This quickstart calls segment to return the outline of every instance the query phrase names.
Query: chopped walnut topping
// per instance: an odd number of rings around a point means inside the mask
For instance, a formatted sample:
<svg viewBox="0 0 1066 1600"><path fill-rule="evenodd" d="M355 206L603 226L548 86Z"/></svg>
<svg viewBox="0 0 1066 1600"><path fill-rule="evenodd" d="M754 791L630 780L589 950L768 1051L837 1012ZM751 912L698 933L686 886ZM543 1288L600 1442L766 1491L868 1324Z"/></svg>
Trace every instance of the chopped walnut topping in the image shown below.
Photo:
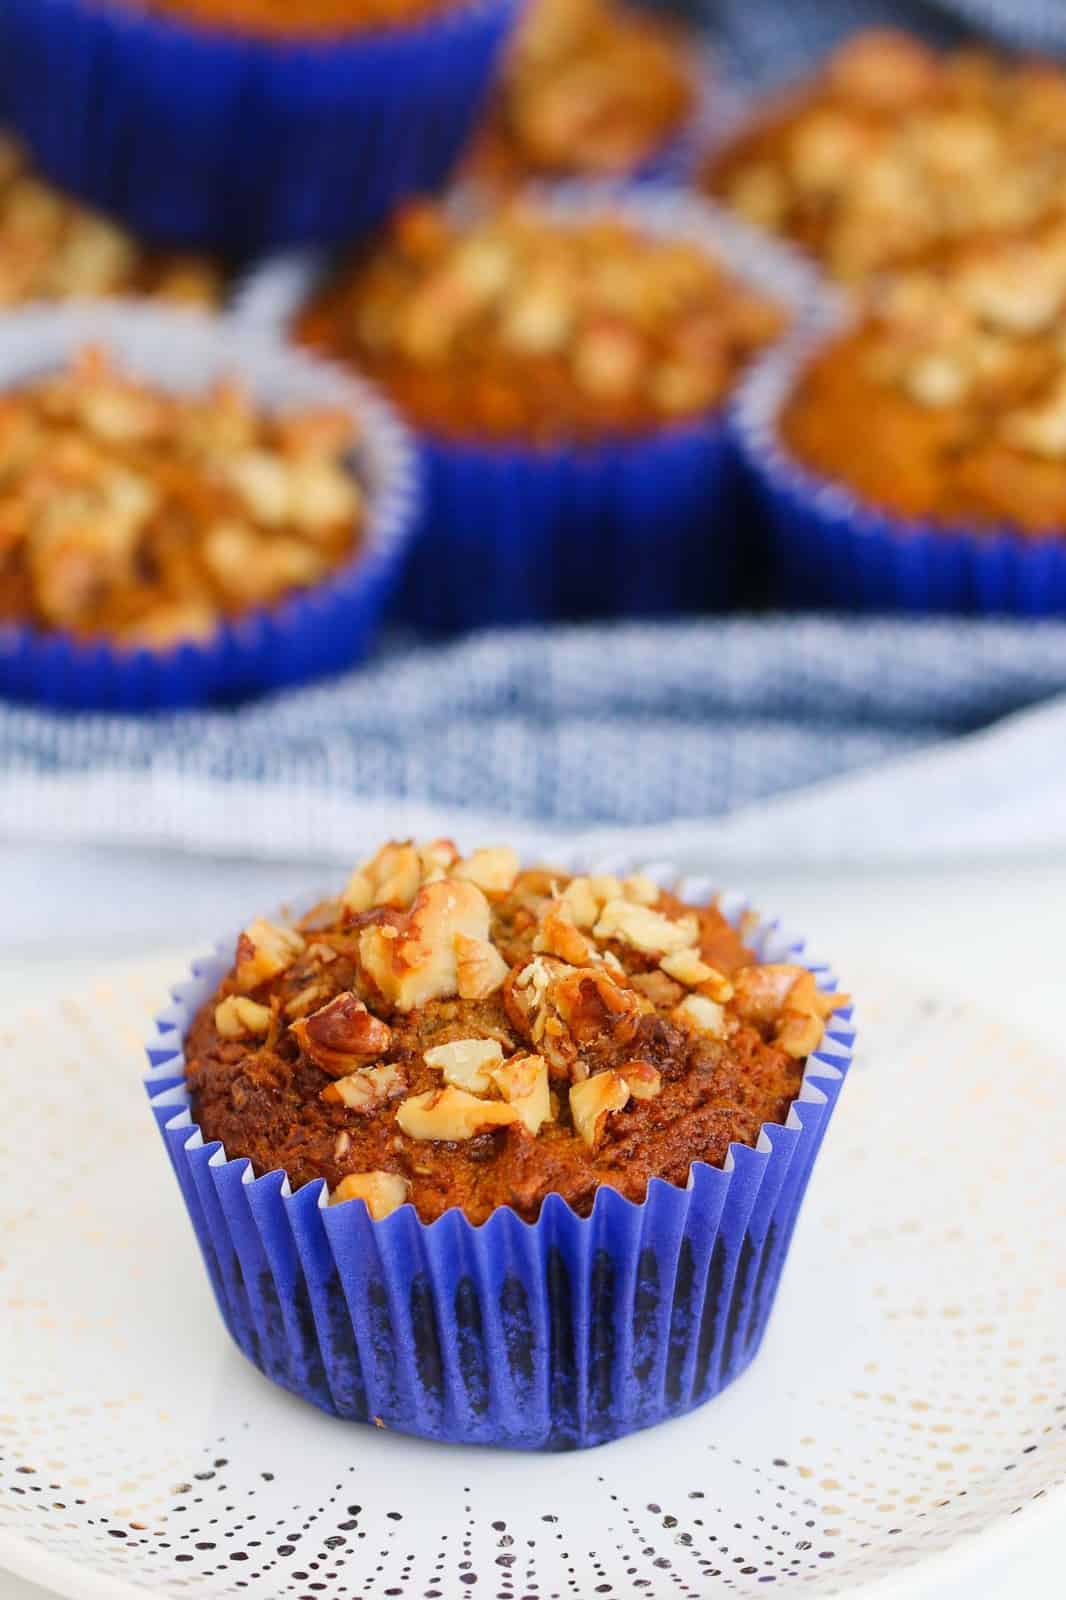
<svg viewBox="0 0 1066 1600"><path fill-rule="evenodd" d="M630 1099L630 1090L625 1079L616 1070L606 1070L571 1086L569 1103L575 1130L589 1149L595 1149L600 1141L609 1115L624 1108Z"/></svg>
<svg viewBox="0 0 1066 1600"><path fill-rule="evenodd" d="M622 885L622 897L630 902L647 907L655 906L660 898L660 887L651 879L642 875L634 875L624 879Z"/></svg>
<svg viewBox="0 0 1066 1600"><path fill-rule="evenodd" d="M798 1058L807 1056L819 1047L823 1039L826 1021L835 1011L848 1003L848 996L821 992L810 969L791 964L783 963L744 967L734 974L735 1001L738 1014L747 1021L773 1028L774 1042L789 1054Z"/></svg>
<svg viewBox="0 0 1066 1600"><path fill-rule="evenodd" d="M412 903L422 883L422 864L419 853L412 843L388 843L371 859L353 873L342 896L345 907L354 914L358 915L374 907L390 907L405 911Z"/></svg>
<svg viewBox="0 0 1066 1600"><path fill-rule="evenodd" d="M283 1008L285 1017L293 1021L306 1017L332 996L330 988L326 983L314 981L308 984L289 1000Z"/></svg>
<svg viewBox="0 0 1066 1600"><path fill-rule="evenodd" d="M676 952L663 958L660 964L663 971L687 987L699 990L713 1000L725 1004L733 997L733 985L722 973L702 960L697 948L693 947Z"/></svg>
<svg viewBox="0 0 1066 1600"><path fill-rule="evenodd" d="M642 1101L656 1098L662 1091L662 1075L651 1063L638 1059L625 1062L620 1070L633 1098Z"/></svg>
<svg viewBox="0 0 1066 1600"><path fill-rule="evenodd" d="M424 1059L428 1065L441 1070L445 1083L468 1091L474 1094L487 1094L492 1086L491 1072L503 1062L503 1052L499 1041L486 1039L468 1039L453 1041L424 1051Z"/></svg>
<svg viewBox="0 0 1066 1600"><path fill-rule="evenodd" d="M406 1092L407 1084L401 1069L395 1064L388 1063L373 1067L360 1068L326 1086L319 1095L323 1101L340 1104L360 1114L369 1114Z"/></svg>
<svg viewBox="0 0 1066 1600"><path fill-rule="evenodd" d="M591 930L598 918L602 901L595 893L591 880L587 877L573 877L560 894L560 905L573 924L580 929Z"/></svg>
<svg viewBox="0 0 1066 1600"><path fill-rule="evenodd" d="M492 943L469 938L459 933L455 940L457 960L457 991L460 998L472 1000L486 999L501 987L510 970L506 962Z"/></svg>
<svg viewBox="0 0 1066 1600"><path fill-rule="evenodd" d="M253 1001L245 996L231 995L217 1005L214 1013L215 1025L221 1037L231 1039L250 1036L265 1036L269 1031L273 1016L271 1008Z"/></svg>
<svg viewBox="0 0 1066 1600"><path fill-rule="evenodd" d="M238 941L235 977L238 989L244 992L252 991L288 969L305 948L305 940L296 931L259 919L250 924L242 933Z"/></svg>
<svg viewBox="0 0 1066 1600"><path fill-rule="evenodd" d="M683 1025L716 1038L724 1038L728 1030L724 1010L721 1005L702 995L693 994L686 997L673 1013L674 1019Z"/></svg>
<svg viewBox="0 0 1066 1600"><path fill-rule="evenodd" d="M488 894L505 894L512 888L519 869L519 860L516 852L508 847L479 849L453 867L452 874L455 878L472 882Z"/></svg>
<svg viewBox="0 0 1066 1600"><path fill-rule="evenodd" d="M571 921L558 910L552 909L542 918L533 947L534 951L555 956L571 965L578 966L588 965L596 954L595 949Z"/></svg>
<svg viewBox="0 0 1066 1600"><path fill-rule="evenodd" d="M391 1047L392 1037L390 1028L371 1013L363 1002L353 993L343 993L303 1020L293 1022L290 1030L304 1051L316 1065L334 1077L341 1077L354 1071L368 1060L380 1058Z"/></svg>
<svg viewBox="0 0 1066 1600"><path fill-rule="evenodd" d="M400 1175L383 1171L374 1171L369 1173L353 1174L344 1177L330 1195L330 1205L336 1205L358 1199L365 1201L370 1217L376 1221L381 1221L406 1203L411 1185Z"/></svg>
<svg viewBox="0 0 1066 1600"><path fill-rule="evenodd" d="M547 1061L540 1055L514 1057L491 1071L490 1076L503 1099L513 1107L527 1131L535 1137L544 1122L552 1119Z"/></svg>
<svg viewBox="0 0 1066 1600"><path fill-rule="evenodd" d="M424 881L433 881L439 877L447 875L459 860L459 853L453 841L445 838L440 838L418 848L419 857Z"/></svg>
<svg viewBox="0 0 1066 1600"><path fill-rule="evenodd" d="M695 930L690 918L674 921L645 906L634 904L622 898L606 902L594 930L595 938L619 940L647 953L664 954L689 948Z"/></svg>
<svg viewBox="0 0 1066 1600"><path fill-rule="evenodd" d="M490 907L483 893L474 883L448 880L426 884L419 892L411 908L399 926L368 926L361 931L359 945L360 960L385 1000L404 1013L433 1000L451 997L458 993L458 959L455 942L458 935L486 943L490 935Z"/></svg>
<svg viewBox="0 0 1066 1600"><path fill-rule="evenodd" d="M794 964L782 963L774 964L768 963L745 967L738 970L733 976L736 1010L745 1020L762 1025L772 1024L779 1017L794 986L805 976L810 977L806 969Z"/></svg>
<svg viewBox="0 0 1066 1600"><path fill-rule="evenodd" d="M397 1122L402 1132L414 1139L428 1141L458 1141L470 1139L491 1129L511 1125L521 1121L518 1110L504 1103L484 1100L461 1089L449 1086L437 1091L431 1091L414 1096L402 1102L397 1113Z"/></svg>

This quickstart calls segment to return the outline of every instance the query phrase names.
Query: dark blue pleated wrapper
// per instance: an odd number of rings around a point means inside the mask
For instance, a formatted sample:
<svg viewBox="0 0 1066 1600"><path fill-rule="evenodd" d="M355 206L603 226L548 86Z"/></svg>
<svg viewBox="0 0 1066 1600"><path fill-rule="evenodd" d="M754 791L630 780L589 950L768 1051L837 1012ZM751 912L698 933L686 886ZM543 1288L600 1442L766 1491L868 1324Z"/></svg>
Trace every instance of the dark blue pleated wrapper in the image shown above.
<svg viewBox="0 0 1066 1600"><path fill-rule="evenodd" d="M689 1411L715 1396L748 1367L762 1340L811 1170L851 1061L854 1037L847 1010L832 1019L823 1046L808 1062L801 1091L784 1125L765 1125L756 1148L734 1145L724 1170L696 1162L685 1189L654 1179L642 1205L603 1188L589 1217L578 1217L559 1196L549 1196L535 1225L503 1207L477 1228L455 1210L426 1226L410 1204L375 1223L361 1200L330 1208L321 1180L292 1194L282 1171L255 1178L246 1159L228 1160L219 1143L207 1144L191 1117L181 1044L190 1021L232 964L234 939L194 967L194 979L178 989L150 1044L147 1088L227 1329L244 1354L272 1380L331 1414L432 1439L537 1450L565 1450L595 1445ZM767 959L803 960L802 945L767 923L753 941ZM691 900L707 899L710 882L691 880L681 890ZM812 964L822 988L836 988L828 969ZM723 907L735 921L744 901L728 896Z"/></svg>
<svg viewBox="0 0 1066 1600"><path fill-rule="evenodd" d="M5 0L0 12L0 102L48 175L67 189L122 218L138 232L163 241L250 253L297 243L345 242L375 226L401 198L441 186L458 159L480 112L497 58L517 15L521 0L463 0L415 26L308 43L255 39L147 13L125 0Z"/></svg>
<svg viewBox="0 0 1066 1600"><path fill-rule="evenodd" d="M62 365L87 343L104 345L122 368L166 388L201 390L220 377L240 378L265 407L338 406L350 411L358 427L352 466L366 494L367 517L363 543L356 557L328 580L277 605L222 624L212 637L166 651L122 650L104 642L86 643L19 624L0 624L0 696L58 708L149 712L236 701L343 669L364 657L373 643L400 576L420 510L420 469L413 441L387 405L367 385L258 331L197 313L113 302L103 305L38 309L0 318L0 386L16 385Z"/></svg>
<svg viewBox="0 0 1066 1600"><path fill-rule="evenodd" d="M769 543L766 555L775 601L794 608L860 611L1058 617L1066 616L1066 529L1054 537L1027 538L1009 529L955 527L903 519L860 501L846 486L823 479L800 465L787 451L777 427L781 411L803 367L826 335L810 328L756 365L739 393L732 420L759 514L755 522Z"/></svg>

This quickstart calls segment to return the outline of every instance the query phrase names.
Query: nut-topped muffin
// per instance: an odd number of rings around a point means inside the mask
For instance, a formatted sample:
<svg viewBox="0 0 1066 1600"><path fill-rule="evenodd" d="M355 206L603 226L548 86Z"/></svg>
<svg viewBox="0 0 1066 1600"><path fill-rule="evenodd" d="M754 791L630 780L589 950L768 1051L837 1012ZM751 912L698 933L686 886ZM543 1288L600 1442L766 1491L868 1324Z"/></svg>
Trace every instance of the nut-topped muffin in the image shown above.
<svg viewBox="0 0 1066 1600"><path fill-rule="evenodd" d="M940 54L905 33L875 30L856 34L827 59L820 71L716 154L704 175L708 190L752 221L799 242L841 280L858 281L884 268L913 263L945 242L978 231L1026 226L1061 210L1066 186L1066 71L1047 60L1004 58L973 49Z"/></svg>
<svg viewBox="0 0 1066 1600"><path fill-rule="evenodd" d="M68 367L0 394L0 480L5 488L0 523L0 620L128 648L160 649L210 637L224 621L317 584L357 552L364 518L364 493L346 460L356 430L348 412L324 408L267 412L236 382L217 383L198 393L177 393L134 378L112 365L100 348L87 348Z"/></svg>
<svg viewBox="0 0 1066 1600"><path fill-rule="evenodd" d="M372 374L414 423L436 438L541 445L643 435L719 411L747 360L780 332L787 319L782 307L735 276L707 248L689 239L658 236L612 211L564 220L534 201L521 200L465 223L441 205L421 204L403 210L378 245L339 273L314 296L298 321L301 340Z"/></svg>
<svg viewBox="0 0 1066 1600"><path fill-rule="evenodd" d="M846 484L864 501L900 516L959 526L1007 526L1030 537L1066 533L1066 221L1054 221L1006 238L975 240L943 253L937 266L904 274L880 288L867 312L849 330L819 351L803 370L783 410L779 426L783 443L797 461L821 476Z"/></svg>
<svg viewBox="0 0 1066 1600"><path fill-rule="evenodd" d="M233 968L192 1024L184 1050L194 1115L208 1140L221 1140L229 1157L248 1156L259 1174L282 1168L295 1189L322 1176L335 1202L361 1197L377 1219L410 1201L426 1223L456 1207L477 1225L504 1206L533 1221L548 1194L561 1195L578 1214L588 1213L603 1186L641 1202L652 1176L683 1186L695 1161L721 1166L732 1142L754 1145L764 1122L783 1122L800 1089L807 1057L821 1045L827 1020L846 998L822 992L807 967L760 962L715 905L689 906L645 877L569 876L546 869L522 870L512 849L487 847L462 858L449 840L391 843L357 869L341 895L318 905L292 927L259 919L238 940Z"/></svg>
<svg viewBox="0 0 1066 1600"><path fill-rule="evenodd" d="M147 9L230 32L281 38L342 36L349 33L409 26L460 4L464 0L147 0Z"/></svg>
<svg viewBox="0 0 1066 1600"><path fill-rule="evenodd" d="M682 35L661 19L629 7L620 0L532 0L506 61L485 125L476 142L470 165L478 177L509 185L531 176L614 175L635 170L680 134L694 110L697 90Z"/></svg>
<svg viewBox="0 0 1066 1600"><path fill-rule="evenodd" d="M39 177L16 142L0 133L0 308L35 300L53 300L131 294L208 307L220 304L226 278L221 267L207 256L159 250L143 244L121 226L62 193Z"/></svg>

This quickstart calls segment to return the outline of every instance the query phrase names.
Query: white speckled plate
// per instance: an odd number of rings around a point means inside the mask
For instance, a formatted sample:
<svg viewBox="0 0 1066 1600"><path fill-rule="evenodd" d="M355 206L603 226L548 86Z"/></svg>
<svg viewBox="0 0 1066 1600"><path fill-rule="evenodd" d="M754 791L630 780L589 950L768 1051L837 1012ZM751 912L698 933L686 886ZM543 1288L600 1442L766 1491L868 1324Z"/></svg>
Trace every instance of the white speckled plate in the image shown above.
<svg viewBox="0 0 1066 1600"><path fill-rule="evenodd" d="M0 1229L0 1564L78 1600L142 1594L296 1600L479 1600L660 1600L785 1592L907 1594L930 1570L975 1571L989 1546L1028 1536L1038 1518L1066 1515L1066 1289L1066 1152L1047 1136L1062 1112L1066 1064L979 1013L876 975L846 974L861 1000L862 1055L850 1079L813 1184L767 1341L751 1372L702 1412L587 1454L538 1457L436 1447L326 1418L268 1384L228 1344L140 1084L140 1042L175 970L126 969L52 1011L1 1022Z"/></svg>

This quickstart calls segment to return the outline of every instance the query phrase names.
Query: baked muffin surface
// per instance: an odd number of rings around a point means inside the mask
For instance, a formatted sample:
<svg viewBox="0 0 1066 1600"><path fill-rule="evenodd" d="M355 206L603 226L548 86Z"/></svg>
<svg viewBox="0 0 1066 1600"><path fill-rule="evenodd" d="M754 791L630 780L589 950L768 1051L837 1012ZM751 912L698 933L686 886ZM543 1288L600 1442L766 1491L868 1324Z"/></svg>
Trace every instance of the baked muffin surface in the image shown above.
<svg viewBox="0 0 1066 1600"><path fill-rule="evenodd" d="M707 189L749 219L801 244L842 281L861 281L884 268L913 264L944 243L977 232L1025 227L1061 210L1066 174L1066 71L1038 58L1015 60L972 49L941 55L905 34L874 30L855 35L827 60L821 71L786 97L714 157L704 175Z"/></svg>
<svg viewBox="0 0 1066 1600"><path fill-rule="evenodd" d="M128 647L162 648L211 635L222 621L320 582L357 550L364 513L363 492L344 459L353 441L353 420L341 411L311 410L275 415L259 410L238 383L219 383L202 394L178 395L122 374L99 349L89 348L65 370L0 394L0 620Z"/></svg>
<svg viewBox="0 0 1066 1600"><path fill-rule="evenodd" d="M510 50L483 129L475 146L470 165L476 175L508 185L530 176L619 175L637 166L679 132L694 109L696 94L682 36L662 20L613 0L532 0Z"/></svg>
<svg viewBox="0 0 1066 1600"><path fill-rule="evenodd" d="M864 500L905 517L931 519L935 524L1005 525L1031 537L1066 532L1066 220L1045 223L1011 238L977 239L943 253L937 266L905 274L878 289L870 309L846 335L818 354L801 376L782 415L781 432L790 452L808 468L851 487Z"/></svg>
<svg viewBox="0 0 1066 1600"><path fill-rule="evenodd" d="M532 1221L550 1192L587 1214L602 1185L640 1201L652 1176L682 1185L694 1160L721 1165L732 1141L754 1144L765 1121L782 1122L800 1087L806 1057L821 1041L827 1019L844 998L820 993L806 968L759 963L715 906L689 907L645 878L569 877L546 869L520 870L513 851L486 848L462 860L449 840L388 845L354 874L342 896L320 905L292 929L259 920L241 934L234 968L191 1027L185 1053L194 1114L206 1138L221 1140L229 1157L247 1156L258 1174L281 1167L296 1188L323 1176L335 1201L361 1197L381 1217L409 1199L425 1222L458 1207L476 1224L504 1204Z"/></svg>
<svg viewBox="0 0 1066 1600"><path fill-rule="evenodd" d="M694 242L656 237L611 214L570 221L555 220L533 201L518 201L464 224L442 207L422 203L402 211L381 243L339 273L316 294L298 321L300 339L373 375L413 423L440 437L548 444L645 433L718 410L747 360L781 331L786 319L781 307L742 283Z"/></svg>

